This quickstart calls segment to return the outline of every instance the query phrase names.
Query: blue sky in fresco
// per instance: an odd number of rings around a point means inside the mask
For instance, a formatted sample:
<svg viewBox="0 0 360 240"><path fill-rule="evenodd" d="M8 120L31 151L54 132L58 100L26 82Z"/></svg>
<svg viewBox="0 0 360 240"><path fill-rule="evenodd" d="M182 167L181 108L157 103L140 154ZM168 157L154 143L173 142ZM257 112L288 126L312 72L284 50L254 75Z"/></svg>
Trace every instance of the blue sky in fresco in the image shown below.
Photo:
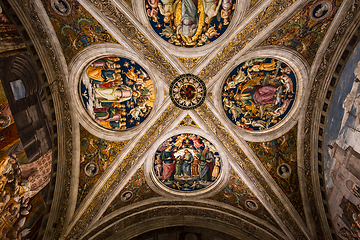
<svg viewBox="0 0 360 240"><path fill-rule="evenodd" d="M330 106L328 118L326 126L325 139L325 147L326 149L324 159L325 157L325 169L326 187L330 189L333 185L332 180L329 175L335 164L335 159L331 158L328 152L329 148L327 146L328 144L332 144L336 141L338 145L345 149L348 146L352 146L356 151L360 152L360 144L358 143L360 140L360 133L349 129L346 125L354 127L355 118L350 115L344 127L340 131L340 127L344 112L342 105L346 97L350 93L355 77L354 70L360 60L360 44L358 44L355 49L345 67L338 83L333 97ZM351 113L355 114L355 109L353 105ZM356 96L358 96L360 92L359 87L357 90ZM356 129L360 129L359 125Z"/></svg>

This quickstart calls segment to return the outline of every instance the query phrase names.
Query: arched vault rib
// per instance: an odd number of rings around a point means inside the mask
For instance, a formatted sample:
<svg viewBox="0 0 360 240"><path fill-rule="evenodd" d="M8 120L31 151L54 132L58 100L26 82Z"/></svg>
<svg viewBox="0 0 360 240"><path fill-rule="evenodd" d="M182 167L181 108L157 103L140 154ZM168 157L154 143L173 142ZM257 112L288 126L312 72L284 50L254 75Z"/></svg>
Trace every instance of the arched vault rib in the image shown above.
<svg viewBox="0 0 360 240"><path fill-rule="evenodd" d="M99 236L103 233L116 226L117 222L120 222L134 214L146 215L147 210L147 205L152 207L152 211L171 207L174 209L186 208L186 205L196 205L196 210L201 211L205 209L211 209L211 205L219 209L212 213L218 217L212 219L223 219L223 214L232 218L234 217L239 219L236 229L243 230L237 226L243 226L244 229L249 229L245 225L249 224L258 229L257 230L257 236L265 237L265 235L270 234L269 238L274 237L278 239L287 239L286 235L278 229L266 222L248 213L231 206L221 205L221 208L216 201L210 200L184 200L180 202L175 200L172 201L167 198L161 197L157 197L155 198L136 203L118 210L100 220L90 228L79 238L82 239L86 239L90 236ZM183 223L178 222L175 224L196 224L197 221L193 221L195 216L186 221L182 222ZM155 227L163 226L164 222L160 223L157 221L152 221L157 224L152 225ZM197 212L189 209L188 213ZM135 232L127 229L124 232ZM238 237L242 234L235 233L236 237Z"/></svg>

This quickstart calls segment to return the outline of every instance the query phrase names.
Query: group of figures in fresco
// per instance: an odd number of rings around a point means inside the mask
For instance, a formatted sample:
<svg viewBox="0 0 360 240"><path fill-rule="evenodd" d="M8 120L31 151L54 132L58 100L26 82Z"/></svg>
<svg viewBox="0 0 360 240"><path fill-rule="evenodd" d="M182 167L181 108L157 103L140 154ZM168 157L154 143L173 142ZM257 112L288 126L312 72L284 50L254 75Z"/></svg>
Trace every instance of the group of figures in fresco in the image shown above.
<svg viewBox="0 0 360 240"><path fill-rule="evenodd" d="M23 147L8 103L0 82L0 239L20 239L31 238L35 236L41 221L40 217L44 210L44 202L41 190L46 186L50 179L52 152L51 150L35 161L29 163Z"/></svg>
<svg viewBox="0 0 360 240"><path fill-rule="evenodd" d="M294 74L290 67L280 60L272 58L256 58L245 62L239 65L233 70L227 79L223 87L222 96L223 107L229 119L240 128L253 131L267 129L275 125L283 119L292 107L295 98L296 88L296 79Z"/></svg>
<svg viewBox="0 0 360 240"><path fill-rule="evenodd" d="M156 176L167 186L174 189L185 191L190 191L204 188L210 185L219 177L221 166L221 161L218 153L215 147L207 140L200 136L193 134L180 134L170 138L163 143L161 145L157 150L154 161L154 171Z"/></svg>
<svg viewBox="0 0 360 240"><path fill-rule="evenodd" d="M146 12L153 29L164 39L169 42L178 46L193 47L204 45L213 41L219 37L226 30L228 25L231 20L235 7L236 0L145 0Z"/></svg>
<svg viewBox="0 0 360 240"><path fill-rule="evenodd" d="M115 130L125 130L140 124L148 116L154 105L155 93L153 84L149 76L143 68L133 61L125 58L112 56L110 57L104 57L93 62L87 67L86 72L81 79L80 88L81 95L83 102L89 113L98 123L107 128Z"/></svg>

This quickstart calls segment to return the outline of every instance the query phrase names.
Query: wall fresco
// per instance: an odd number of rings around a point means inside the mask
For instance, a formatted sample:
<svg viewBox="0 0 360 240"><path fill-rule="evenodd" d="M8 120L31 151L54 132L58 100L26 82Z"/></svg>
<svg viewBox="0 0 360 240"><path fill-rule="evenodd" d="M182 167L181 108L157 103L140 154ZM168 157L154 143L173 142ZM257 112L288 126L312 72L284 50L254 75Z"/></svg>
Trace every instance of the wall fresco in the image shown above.
<svg viewBox="0 0 360 240"><path fill-rule="evenodd" d="M19 49L25 48L25 45L22 40L21 37L16 30L15 26L13 25L5 13L0 8L0 52L15 51Z"/></svg>
<svg viewBox="0 0 360 240"><path fill-rule="evenodd" d="M222 96L222 101L224 110L229 119L240 128L251 131L255 131L267 129L273 127L285 117L290 110L294 102L296 91L296 78L290 67L280 60L272 58L255 58L240 64L229 74L223 87Z"/></svg>
<svg viewBox="0 0 360 240"><path fill-rule="evenodd" d="M123 207L140 201L160 196L152 190L148 185L145 180L143 169L141 166L137 171L131 178L115 199L112 202L109 207L103 215L103 217Z"/></svg>
<svg viewBox="0 0 360 240"><path fill-rule="evenodd" d="M154 173L161 183L170 188L180 191L194 191L205 188L213 184L221 173L221 160L218 152L214 146L206 139L198 135L187 133L186 133L173 136L162 143L157 150L154 159Z"/></svg>
<svg viewBox="0 0 360 240"><path fill-rule="evenodd" d="M87 131L80 125L80 158L81 156L80 164L79 187L77 201L77 207L81 202L91 189L99 178L101 177L103 173L112 162L128 141L122 141L118 142L114 141L107 141L103 139L97 137L91 134Z"/></svg>
<svg viewBox="0 0 360 240"><path fill-rule="evenodd" d="M332 99L329 110L325 133L324 156L324 162L325 184L327 193L327 197L334 226L340 239L360 239L360 201L359 197L360 173L359 163L360 157L360 87L360 44L358 44L354 50L345 66L341 75Z"/></svg>
<svg viewBox="0 0 360 240"><path fill-rule="evenodd" d="M256 197L253 193L239 176L234 170L231 170L230 180L224 190L219 193L211 198L212 199L229 204L262 219L275 226L278 227L277 223L275 221L270 214Z"/></svg>
<svg viewBox="0 0 360 240"><path fill-rule="evenodd" d="M57 1L47 0L42 0L42 2L55 30L61 46L63 50L64 56L68 63L74 55L82 49L92 44L109 42L112 43L118 43L86 10L82 7L78 1L74 0L61 0Z"/></svg>
<svg viewBox="0 0 360 240"><path fill-rule="evenodd" d="M290 131L279 138L268 142L262 142L258 143L248 142L249 145L282 190L288 198L302 218L305 220L305 215L304 215L298 176L297 171L297 126L294 126Z"/></svg>
<svg viewBox="0 0 360 240"><path fill-rule="evenodd" d="M186 47L196 47L204 45L214 41L225 32L233 16L236 0L184 0L145 0L146 12L153 30L166 41L177 46Z"/></svg>
<svg viewBox="0 0 360 240"><path fill-rule="evenodd" d="M125 130L137 126L147 118L153 108L155 97L155 91L152 81L144 69L139 65L133 61L125 58L114 56L110 56L95 60L87 67L83 74L79 85L79 89L82 101L90 116L101 125L112 130Z"/></svg>
<svg viewBox="0 0 360 240"><path fill-rule="evenodd" d="M333 0L334 1L321 0L323 1L311 1L300 11L286 23L264 41L261 45L280 45L289 47L297 51L305 57L310 65L313 61L317 51L327 31L341 4L341 2Z"/></svg>
<svg viewBox="0 0 360 240"><path fill-rule="evenodd" d="M52 161L52 151L51 149L36 160L29 162L21 141L19 135L11 110L9 106L8 98L0 81L0 236L4 239L20 239L21 236L27 239L35 239L41 224L43 214L45 211L45 206L44 199L47 195L47 186L50 180L51 167Z"/></svg>

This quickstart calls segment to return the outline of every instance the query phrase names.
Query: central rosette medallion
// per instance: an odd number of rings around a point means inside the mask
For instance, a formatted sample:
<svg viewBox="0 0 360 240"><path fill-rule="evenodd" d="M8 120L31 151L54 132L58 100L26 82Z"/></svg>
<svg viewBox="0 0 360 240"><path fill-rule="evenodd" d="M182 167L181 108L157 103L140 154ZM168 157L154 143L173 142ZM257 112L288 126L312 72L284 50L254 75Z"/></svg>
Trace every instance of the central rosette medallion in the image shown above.
<svg viewBox="0 0 360 240"><path fill-rule="evenodd" d="M206 87L203 81L198 77L194 75L190 74L184 74L177 77L171 84L169 92L170 92L170 96L174 104L178 107L182 109L187 109L185 110L193 109L199 106L204 102L206 94Z"/></svg>

